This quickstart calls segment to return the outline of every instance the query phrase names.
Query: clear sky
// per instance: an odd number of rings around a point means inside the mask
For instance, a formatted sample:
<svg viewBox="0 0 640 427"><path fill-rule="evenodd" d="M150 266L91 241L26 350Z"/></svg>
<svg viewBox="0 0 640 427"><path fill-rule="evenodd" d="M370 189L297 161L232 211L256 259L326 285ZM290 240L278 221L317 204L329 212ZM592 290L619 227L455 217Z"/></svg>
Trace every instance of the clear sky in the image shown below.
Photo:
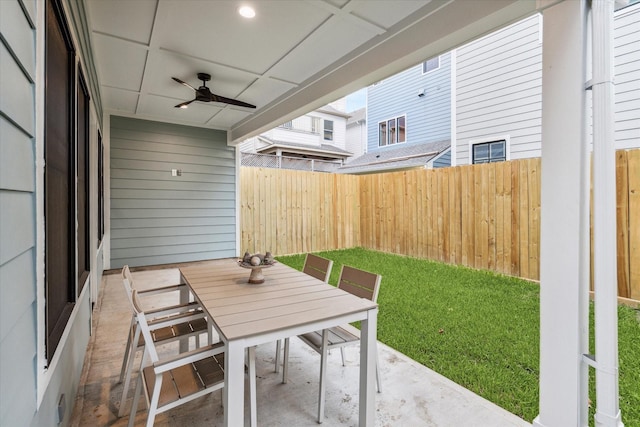
<svg viewBox="0 0 640 427"><path fill-rule="evenodd" d="M366 87L346 96L346 113L351 112L366 106Z"/></svg>

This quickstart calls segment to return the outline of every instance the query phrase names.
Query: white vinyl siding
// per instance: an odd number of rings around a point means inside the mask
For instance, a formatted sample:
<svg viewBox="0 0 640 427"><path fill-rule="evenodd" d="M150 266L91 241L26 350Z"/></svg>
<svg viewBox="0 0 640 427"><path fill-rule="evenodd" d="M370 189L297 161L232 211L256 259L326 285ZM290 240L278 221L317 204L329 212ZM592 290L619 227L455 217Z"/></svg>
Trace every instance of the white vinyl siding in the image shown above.
<svg viewBox="0 0 640 427"><path fill-rule="evenodd" d="M346 145L346 126L347 118L343 116L333 115L316 111L311 115L307 115L296 118L291 121L292 127L288 128L281 126L271 129L261 135L274 141L280 141L297 144L307 144L313 147L317 147L321 144L325 144L345 149ZM268 144L264 142L260 142L256 136L243 141L240 145L240 151L252 153ZM333 140L324 140L324 123L327 121L333 121Z"/></svg>
<svg viewBox="0 0 640 427"><path fill-rule="evenodd" d="M457 84L456 118L457 128L457 147L456 160L458 165L471 163L469 148L469 141L486 139L497 134L510 134L510 159L539 156L541 128L541 52L539 17L535 15L462 47L457 50L456 80Z"/></svg>
<svg viewBox="0 0 640 427"><path fill-rule="evenodd" d="M541 153L541 76L542 56L540 39L542 19L537 16L533 16L457 49L456 78L456 165L470 164L469 140L488 139L493 135L508 134L510 138L508 155L512 159L539 157ZM640 147L640 40L637 35L640 24L640 3L619 10L614 15L615 127L616 149ZM591 115L586 118L587 127L587 138L591 138ZM587 91L588 112L591 113L591 92Z"/></svg>
<svg viewBox="0 0 640 427"><path fill-rule="evenodd" d="M640 2L620 11L615 15L614 36L614 53L616 101L615 106L615 128L616 149L640 147L640 16Z"/></svg>
<svg viewBox="0 0 640 427"><path fill-rule="evenodd" d="M124 265L148 265L236 256L235 167L235 149L226 145L226 132L116 117L111 117L111 268L118 268ZM171 169L181 169L182 176L172 176Z"/></svg>

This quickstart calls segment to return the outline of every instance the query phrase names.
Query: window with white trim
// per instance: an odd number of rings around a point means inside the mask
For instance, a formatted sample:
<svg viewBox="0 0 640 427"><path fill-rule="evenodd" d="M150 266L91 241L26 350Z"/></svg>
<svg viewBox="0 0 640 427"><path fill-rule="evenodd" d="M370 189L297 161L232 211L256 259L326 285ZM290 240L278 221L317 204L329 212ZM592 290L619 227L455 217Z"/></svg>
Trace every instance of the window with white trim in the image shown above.
<svg viewBox="0 0 640 427"><path fill-rule="evenodd" d="M324 140L332 141L333 139L333 121L329 120L324 120Z"/></svg>
<svg viewBox="0 0 640 427"><path fill-rule="evenodd" d="M319 134L320 124L320 118L318 117L311 117L311 132L315 134Z"/></svg>
<svg viewBox="0 0 640 427"><path fill-rule="evenodd" d="M406 116L402 115L379 122L379 146L384 146L398 143L402 143L406 141Z"/></svg>
<svg viewBox="0 0 640 427"><path fill-rule="evenodd" d="M499 140L497 141L492 141L474 144L472 146L472 163L476 164L498 162L506 160L506 140Z"/></svg>
<svg viewBox="0 0 640 427"><path fill-rule="evenodd" d="M440 65L439 56L435 57L423 62L422 67L422 73L425 74L435 70L439 69Z"/></svg>

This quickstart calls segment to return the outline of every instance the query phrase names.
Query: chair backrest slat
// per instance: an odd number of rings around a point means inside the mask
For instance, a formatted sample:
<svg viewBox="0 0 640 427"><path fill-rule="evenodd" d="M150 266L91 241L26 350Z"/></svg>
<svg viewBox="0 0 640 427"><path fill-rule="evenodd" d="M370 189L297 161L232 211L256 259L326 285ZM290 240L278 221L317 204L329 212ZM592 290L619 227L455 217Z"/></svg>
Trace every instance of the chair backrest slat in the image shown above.
<svg viewBox="0 0 640 427"><path fill-rule="evenodd" d="M376 274L354 268L349 266L343 265L338 285L338 288L357 296L368 299L374 302L377 301L381 276Z"/></svg>
<svg viewBox="0 0 640 427"><path fill-rule="evenodd" d="M145 348L153 364L158 361L159 361L159 357L155 347L154 343L145 315L144 311L142 311L140 302L138 297L137 290L134 289L131 294L131 299L132 307L136 315L139 329L143 336L145 343Z"/></svg>
<svg viewBox="0 0 640 427"><path fill-rule="evenodd" d="M329 278L333 262L332 260L326 259L310 253L306 255L305 263L303 268L303 272L311 276L328 283Z"/></svg>

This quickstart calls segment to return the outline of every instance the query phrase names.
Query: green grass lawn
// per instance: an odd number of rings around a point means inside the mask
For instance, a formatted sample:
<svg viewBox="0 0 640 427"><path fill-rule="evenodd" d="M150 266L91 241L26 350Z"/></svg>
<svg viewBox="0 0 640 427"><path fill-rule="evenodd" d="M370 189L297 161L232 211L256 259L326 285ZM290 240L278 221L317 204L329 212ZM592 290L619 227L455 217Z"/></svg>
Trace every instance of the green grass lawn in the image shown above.
<svg viewBox="0 0 640 427"><path fill-rule="evenodd" d="M341 265L345 264L383 275L379 296L378 339L424 365L530 422L538 414L539 372L539 285L516 278L435 262L357 248L344 250L317 253L334 261L330 282L336 285ZM638 311L625 307L619 307L620 406L625 427L640 426L640 316ZM304 254L278 257L280 262L301 270L304 262ZM591 399L596 400L593 391Z"/></svg>

